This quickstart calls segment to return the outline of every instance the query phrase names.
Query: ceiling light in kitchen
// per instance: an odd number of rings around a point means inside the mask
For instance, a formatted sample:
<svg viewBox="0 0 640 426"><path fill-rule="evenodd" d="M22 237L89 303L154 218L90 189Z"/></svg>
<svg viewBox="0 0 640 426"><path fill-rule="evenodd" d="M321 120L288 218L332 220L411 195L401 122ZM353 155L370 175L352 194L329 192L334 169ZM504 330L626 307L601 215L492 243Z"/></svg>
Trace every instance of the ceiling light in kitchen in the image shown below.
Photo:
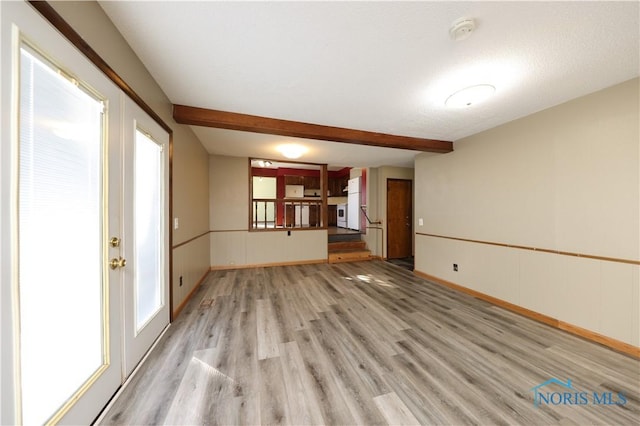
<svg viewBox="0 0 640 426"><path fill-rule="evenodd" d="M296 159L300 157L309 150L305 147L297 144L284 144L277 147L279 152L287 158L292 159Z"/></svg>
<svg viewBox="0 0 640 426"><path fill-rule="evenodd" d="M488 84L481 84L479 85L469 86L454 93L447 98L445 102L447 107L458 108L469 107L483 101L492 95L495 91L495 87Z"/></svg>

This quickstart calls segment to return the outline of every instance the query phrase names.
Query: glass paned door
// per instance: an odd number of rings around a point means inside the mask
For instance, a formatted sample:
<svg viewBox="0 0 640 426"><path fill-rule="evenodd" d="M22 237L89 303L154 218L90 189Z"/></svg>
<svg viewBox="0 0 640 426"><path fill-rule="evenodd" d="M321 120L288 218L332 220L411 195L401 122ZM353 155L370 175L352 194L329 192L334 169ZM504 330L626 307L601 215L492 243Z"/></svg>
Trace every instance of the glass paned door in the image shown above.
<svg viewBox="0 0 640 426"><path fill-rule="evenodd" d="M81 84L66 77L64 72L27 45L22 43L20 54L18 185L18 277L20 324L20 355L22 419L25 424L40 424L64 415L75 399L80 398L91 384L100 378L110 366L109 301L109 277L106 265L105 235L108 229L108 195L105 190L107 177L105 101Z"/></svg>
<svg viewBox="0 0 640 426"><path fill-rule="evenodd" d="M168 243L168 212L169 134L146 114L140 107L127 99L124 105L124 144L126 153L123 166L124 209L124 249L128 261L124 276L124 375L128 376L169 322Z"/></svg>
<svg viewBox="0 0 640 426"><path fill-rule="evenodd" d="M5 424L91 424L169 322L169 230L168 225L169 133L139 108L103 73L26 2L0 2L0 53L2 64L0 99L3 107L0 152L0 219L2 342L2 399L1 416Z"/></svg>
<svg viewBox="0 0 640 426"><path fill-rule="evenodd" d="M163 212L163 146L155 142L151 136L136 128L134 153L135 163L134 171L135 177L134 197L135 265L135 322L136 334L140 332L144 326L164 304L163 256L164 217Z"/></svg>

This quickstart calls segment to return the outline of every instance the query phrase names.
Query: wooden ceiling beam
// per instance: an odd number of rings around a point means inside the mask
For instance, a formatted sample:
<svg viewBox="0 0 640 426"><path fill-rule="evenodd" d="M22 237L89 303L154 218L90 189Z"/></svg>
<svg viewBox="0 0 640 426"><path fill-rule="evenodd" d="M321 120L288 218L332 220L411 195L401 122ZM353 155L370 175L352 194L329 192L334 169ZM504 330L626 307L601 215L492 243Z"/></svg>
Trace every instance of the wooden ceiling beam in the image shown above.
<svg viewBox="0 0 640 426"><path fill-rule="evenodd" d="M176 122L182 124L202 126L276 135L364 145L440 153L445 153L453 151L453 143L448 141L402 136L314 124L215 110L182 105L173 105L173 116Z"/></svg>

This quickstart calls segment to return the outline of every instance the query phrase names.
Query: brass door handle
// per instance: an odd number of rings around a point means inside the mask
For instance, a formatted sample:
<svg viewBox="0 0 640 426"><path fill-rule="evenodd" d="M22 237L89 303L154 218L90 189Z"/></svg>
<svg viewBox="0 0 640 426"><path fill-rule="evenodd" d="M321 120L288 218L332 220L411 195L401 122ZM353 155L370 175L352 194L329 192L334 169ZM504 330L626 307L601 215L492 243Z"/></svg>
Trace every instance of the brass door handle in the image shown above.
<svg viewBox="0 0 640 426"><path fill-rule="evenodd" d="M126 266L126 259L120 257L118 258L114 258L110 260L109 264L110 268L114 270L118 268L118 267L123 268Z"/></svg>

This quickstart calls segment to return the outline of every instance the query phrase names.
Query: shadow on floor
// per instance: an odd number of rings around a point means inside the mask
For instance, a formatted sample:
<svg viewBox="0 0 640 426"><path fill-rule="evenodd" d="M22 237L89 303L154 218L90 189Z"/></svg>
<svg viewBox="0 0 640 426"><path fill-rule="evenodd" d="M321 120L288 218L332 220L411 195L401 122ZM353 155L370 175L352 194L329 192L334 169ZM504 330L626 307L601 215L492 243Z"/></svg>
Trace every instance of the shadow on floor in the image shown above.
<svg viewBox="0 0 640 426"><path fill-rule="evenodd" d="M392 259L388 259L387 262L392 263L396 265L412 271L414 270L414 257L405 257L407 258Z"/></svg>

